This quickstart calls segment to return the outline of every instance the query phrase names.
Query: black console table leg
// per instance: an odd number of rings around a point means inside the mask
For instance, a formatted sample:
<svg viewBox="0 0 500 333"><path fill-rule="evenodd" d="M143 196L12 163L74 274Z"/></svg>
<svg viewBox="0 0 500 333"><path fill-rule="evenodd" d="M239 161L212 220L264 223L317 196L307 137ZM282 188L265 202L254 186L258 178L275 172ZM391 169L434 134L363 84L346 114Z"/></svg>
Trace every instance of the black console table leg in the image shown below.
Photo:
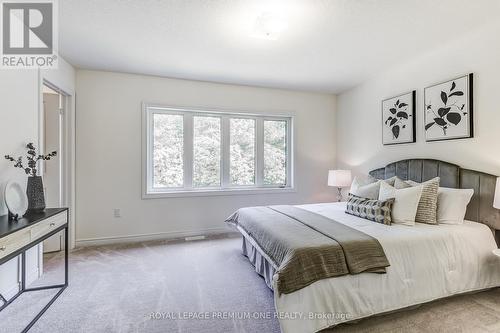
<svg viewBox="0 0 500 333"><path fill-rule="evenodd" d="M21 292L25 290L26 288L26 251L23 251L21 255L21 273L22 271L21 278Z"/></svg>
<svg viewBox="0 0 500 333"><path fill-rule="evenodd" d="M68 228L67 226L64 230L65 238L65 262L65 286L68 286L68 278L69 258L68 254L69 250L69 245ZM68 222L69 220L69 215L68 217Z"/></svg>
<svg viewBox="0 0 500 333"><path fill-rule="evenodd" d="M53 285L40 287L31 289L29 288L24 290L24 292L49 289L60 288L60 289L36 316L23 330L22 333L28 332L37 321L47 310L49 308L68 286L68 264L69 260L68 253L69 255L68 242L68 226L62 230L64 230L65 243L64 256L65 266L64 264L65 270L65 281L63 285Z"/></svg>

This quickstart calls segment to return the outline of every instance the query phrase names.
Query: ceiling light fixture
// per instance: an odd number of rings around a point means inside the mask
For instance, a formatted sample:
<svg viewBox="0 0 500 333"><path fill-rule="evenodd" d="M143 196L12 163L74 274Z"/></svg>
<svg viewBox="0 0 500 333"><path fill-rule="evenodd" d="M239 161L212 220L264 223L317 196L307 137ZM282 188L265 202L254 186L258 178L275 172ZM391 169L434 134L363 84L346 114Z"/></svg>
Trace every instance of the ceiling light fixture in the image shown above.
<svg viewBox="0 0 500 333"><path fill-rule="evenodd" d="M272 40L277 40L282 32L286 29L286 24L280 19L275 15L269 12L266 12L261 14L257 17L255 22L253 31L251 36L257 38Z"/></svg>

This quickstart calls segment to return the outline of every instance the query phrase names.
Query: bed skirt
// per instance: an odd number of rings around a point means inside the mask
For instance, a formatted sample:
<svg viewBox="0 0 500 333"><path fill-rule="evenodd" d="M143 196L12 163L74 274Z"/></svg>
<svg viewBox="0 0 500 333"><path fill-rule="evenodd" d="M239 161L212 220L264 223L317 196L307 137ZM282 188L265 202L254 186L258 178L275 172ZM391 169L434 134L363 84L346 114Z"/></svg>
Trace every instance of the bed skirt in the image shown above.
<svg viewBox="0 0 500 333"><path fill-rule="evenodd" d="M249 260L255 268L255 271L264 278L267 286L273 291L273 277L275 273L275 269L261 254L252 244L250 240L243 236L242 239L242 252Z"/></svg>

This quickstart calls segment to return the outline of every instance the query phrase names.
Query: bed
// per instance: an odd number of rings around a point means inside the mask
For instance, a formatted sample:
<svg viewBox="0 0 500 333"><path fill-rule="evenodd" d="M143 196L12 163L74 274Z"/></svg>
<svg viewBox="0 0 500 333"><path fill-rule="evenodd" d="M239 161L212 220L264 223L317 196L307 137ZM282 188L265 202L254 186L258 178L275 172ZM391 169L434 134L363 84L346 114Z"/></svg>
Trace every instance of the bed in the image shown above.
<svg viewBox="0 0 500 333"><path fill-rule="evenodd" d="M500 259L491 252L498 247L495 241L495 230L500 228L500 214L492 206L496 177L480 172L463 169L455 165L441 161L416 159L395 162L381 169L374 170L369 174L380 179L386 179L396 175L401 178L422 182L437 176L441 177L441 187L473 188L475 193L467 209L466 222L460 225L430 225L418 223L414 226L394 225L388 226L345 214L345 203L328 203L296 206L296 208L317 214L360 231L378 240L390 264L385 274L362 273L321 279L290 293L278 293L276 267L254 238L236 224L243 237L242 250L269 287L274 290L276 312L283 333L314 332L343 323L428 302L437 299L468 292L477 291L500 286Z"/></svg>

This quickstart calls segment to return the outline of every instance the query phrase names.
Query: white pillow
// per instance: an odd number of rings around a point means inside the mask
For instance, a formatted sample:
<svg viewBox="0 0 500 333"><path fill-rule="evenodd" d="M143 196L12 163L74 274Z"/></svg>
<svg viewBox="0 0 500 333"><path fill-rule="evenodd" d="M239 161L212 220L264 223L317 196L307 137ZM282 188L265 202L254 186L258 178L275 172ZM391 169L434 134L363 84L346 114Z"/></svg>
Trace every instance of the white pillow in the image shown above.
<svg viewBox="0 0 500 333"><path fill-rule="evenodd" d="M359 188L359 187L364 186L369 184L374 183L377 181L376 179L370 176L369 176L366 178L362 179L361 177L357 176L355 176L351 184L350 191L351 193Z"/></svg>
<svg viewBox="0 0 500 333"><path fill-rule="evenodd" d="M395 198L395 201L392 210L392 223L407 225L414 225L417 212L418 205L422 194L423 186L418 186L402 189L398 189L384 182L380 183L379 200L384 201L388 199Z"/></svg>
<svg viewBox="0 0 500 333"><path fill-rule="evenodd" d="M363 185L355 178L351 186L350 193L359 197L366 198L374 200L377 200L379 195L380 185L381 181L376 181L376 182Z"/></svg>
<svg viewBox="0 0 500 333"><path fill-rule="evenodd" d="M403 180L398 177L397 177L393 186L397 189L402 189L411 187L413 185L411 185L406 181Z"/></svg>
<svg viewBox="0 0 500 333"><path fill-rule="evenodd" d="M379 195L380 185L381 180L378 180L371 176L365 179L361 179L360 177L356 176L353 180L351 184L350 193L360 197L366 198L374 200L377 200ZM393 185L395 180L398 177L392 177L382 182L384 182Z"/></svg>
<svg viewBox="0 0 500 333"><path fill-rule="evenodd" d="M474 193L474 189L458 189L439 187L438 192L438 200L437 219L439 224L463 224L466 213L467 207Z"/></svg>

